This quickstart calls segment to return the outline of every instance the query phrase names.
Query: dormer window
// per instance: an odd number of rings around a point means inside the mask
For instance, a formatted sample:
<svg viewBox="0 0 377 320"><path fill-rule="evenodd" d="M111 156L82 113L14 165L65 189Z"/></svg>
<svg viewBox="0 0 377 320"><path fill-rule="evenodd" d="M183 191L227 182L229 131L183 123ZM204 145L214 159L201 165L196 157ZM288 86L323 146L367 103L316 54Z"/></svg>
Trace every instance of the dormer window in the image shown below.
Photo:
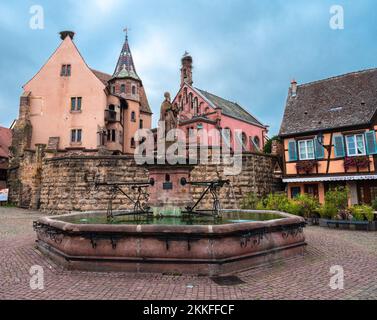
<svg viewBox="0 0 377 320"><path fill-rule="evenodd" d="M69 64L65 65L67 64L63 65L62 65L61 69L61 73L60 75L64 77L68 77L71 76L71 65Z"/></svg>

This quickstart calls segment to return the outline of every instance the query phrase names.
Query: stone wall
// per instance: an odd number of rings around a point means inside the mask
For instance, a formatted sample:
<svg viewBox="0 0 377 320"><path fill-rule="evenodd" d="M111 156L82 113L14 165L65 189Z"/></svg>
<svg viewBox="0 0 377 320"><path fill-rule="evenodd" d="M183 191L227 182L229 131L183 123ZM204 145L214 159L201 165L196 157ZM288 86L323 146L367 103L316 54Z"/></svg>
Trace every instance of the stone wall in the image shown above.
<svg viewBox="0 0 377 320"><path fill-rule="evenodd" d="M269 193L283 190L282 181L279 177L275 177L274 172L274 168L279 158L272 156L253 153L243 154L242 173L234 176L224 176L223 171L224 165L199 165L191 172L191 181L202 181L215 180L219 178L231 180L230 186L224 186L220 192L220 199L222 208L227 209L239 208L243 198L249 193L254 193L260 197ZM204 189L201 187L195 187L192 189L194 200L198 200ZM207 208L211 208L212 198L208 194L202 203Z"/></svg>
<svg viewBox="0 0 377 320"><path fill-rule="evenodd" d="M35 153L26 153L19 168L10 172L11 201L22 207L38 208L50 214L57 214L70 211L106 210L111 194L108 187L101 187L95 188L95 182L121 182L148 181L148 172L145 168L137 166L132 156L69 155L39 158ZM261 195L281 189L281 180L275 177L273 173L277 158L272 156L256 154L244 154L243 159L243 172L237 176L225 177L223 173L223 165L201 164L195 167L191 174L191 181L206 181L221 178L231 179L231 186L225 186L220 193L220 198L223 208L237 208L241 200L249 191ZM113 201L113 209L130 209L134 206L124 195L120 194ZM203 191L203 187L192 187L193 199L197 200ZM203 208L210 208L212 204L211 195L207 194L202 203ZM132 197L135 193L130 187L124 187L125 191Z"/></svg>
<svg viewBox="0 0 377 320"><path fill-rule="evenodd" d="M40 209L51 213L55 213L63 211L71 211L106 210L108 205L108 202L112 194L107 187L101 187L95 188L95 182L123 182L144 181L148 181L148 174L147 170L136 165L132 156L67 156L69 157L53 158L44 161L41 192L41 204ZM132 205L128 199L120 193L113 201L113 209L131 209ZM131 197L133 191L129 188L124 188Z"/></svg>

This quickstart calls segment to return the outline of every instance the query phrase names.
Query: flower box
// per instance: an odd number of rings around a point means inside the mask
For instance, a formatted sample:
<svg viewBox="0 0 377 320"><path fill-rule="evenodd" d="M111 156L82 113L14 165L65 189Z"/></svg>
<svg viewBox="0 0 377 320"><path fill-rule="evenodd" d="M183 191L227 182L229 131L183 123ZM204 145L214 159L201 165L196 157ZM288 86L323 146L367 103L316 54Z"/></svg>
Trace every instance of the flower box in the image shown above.
<svg viewBox="0 0 377 320"><path fill-rule="evenodd" d="M344 161L344 168L347 170L351 168L355 167L359 169L364 169L369 167L370 161L369 157L367 156L361 156L359 157L346 157Z"/></svg>
<svg viewBox="0 0 377 320"><path fill-rule="evenodd" d="M314 168L318 165L318 161L314 160L306 160L304 161L300 161L296 163L296 168L298 172L304 171L307 175L308 174L313 171Z"/></svg>

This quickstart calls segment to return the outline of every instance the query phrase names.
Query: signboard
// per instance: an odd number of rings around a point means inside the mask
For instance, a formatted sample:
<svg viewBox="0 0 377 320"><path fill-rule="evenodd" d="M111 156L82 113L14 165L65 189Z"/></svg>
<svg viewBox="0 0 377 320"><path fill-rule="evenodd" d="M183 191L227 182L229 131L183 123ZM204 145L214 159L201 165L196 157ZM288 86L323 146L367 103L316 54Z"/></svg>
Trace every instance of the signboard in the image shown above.
<svg viewBox="0 0 377 320"><path fill-rule="evenodd" d="M8 201L8 197L9 189L0 189L0 202L6 202Z"/></svg>

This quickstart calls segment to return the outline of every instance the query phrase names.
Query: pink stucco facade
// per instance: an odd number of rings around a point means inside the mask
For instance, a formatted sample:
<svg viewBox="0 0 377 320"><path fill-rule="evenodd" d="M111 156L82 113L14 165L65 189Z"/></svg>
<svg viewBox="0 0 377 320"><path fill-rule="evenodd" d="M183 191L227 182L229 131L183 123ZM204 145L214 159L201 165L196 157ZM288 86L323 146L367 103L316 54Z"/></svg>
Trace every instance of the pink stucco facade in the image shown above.
<svg viewBox="0 0 377 320"><path fill-rule="evenodd" d="M72 37L66 35L57 49L32 79L23 86L24 92L29 98L29 107L27 115L32 126L30 149L35 149L36 144L49 144L50 138L58 138L58 149L63 150L73 148L91 150L97 150L103 148L119 153L133 153L132 138L139 127L151 128L151 114L144 88L139 77L135 78L112 76L92 69L88 66L75 45ZM69 65L69 74L63 72L63 68ZM74 104L76 108L72 108L72 99L76 99ZM74 130L76 130L76 139L71 138L75 134ZM80 140L77 136L80 130Z"/></svg>
<svg viewBox="0 0 377 320"><path fill-rule="evenodd" d="M230 133L230 144L234 149L235 143L235 131L238 130L242 131L243 139L243 151L255 151L262 150L265 142L268 130L266 126L256 123L252 123L224 114L221 108L217 106L203 95L200 90L193 87L187 83L184 83L172 103L181 110L179 115L180 123L180 127L188 137L190 129L201 129L209 131L223 129L229 129ZM218 145L220 142L215 139L208 138L208 145Z"/></svg>

